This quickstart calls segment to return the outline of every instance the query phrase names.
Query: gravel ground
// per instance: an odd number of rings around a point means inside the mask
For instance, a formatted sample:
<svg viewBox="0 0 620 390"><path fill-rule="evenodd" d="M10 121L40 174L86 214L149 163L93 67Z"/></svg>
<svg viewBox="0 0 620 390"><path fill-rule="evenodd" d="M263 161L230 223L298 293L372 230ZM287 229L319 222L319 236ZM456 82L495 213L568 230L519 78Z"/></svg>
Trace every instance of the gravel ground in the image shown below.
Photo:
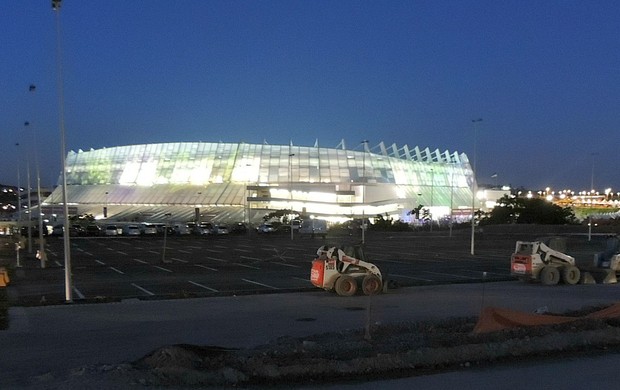
<svg viewBox="0 0 620 390"><path fill-rule="evenodd" d="M606 319L582 319L565 324L518 328L483 334L472 333L478 318L453 318L441 321L382 325L374 325L365 329L319 334L302 338L282 337L264 345L249 349L230 349L219 346L172 345L160 348L130 364L85 366L58 375L50 374L32 378L32 388L77 389L124 388L172 388L177 389L201 387L274 387L351 380L406 377L441 372L516 360L544 359L600 353L620 350L620 318ZM602 308L597 307L560 315L577 317Z"/></svg>

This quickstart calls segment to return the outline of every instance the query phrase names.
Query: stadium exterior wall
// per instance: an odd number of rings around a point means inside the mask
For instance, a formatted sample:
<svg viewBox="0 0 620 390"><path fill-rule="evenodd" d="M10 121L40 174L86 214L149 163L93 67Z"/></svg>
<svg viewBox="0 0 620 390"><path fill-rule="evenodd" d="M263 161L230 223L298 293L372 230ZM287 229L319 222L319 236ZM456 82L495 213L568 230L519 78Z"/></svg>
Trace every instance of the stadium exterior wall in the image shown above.
<svg viewBox="0 0 620 390"><path fill-rule="evenodd" d="M269 211L288 209L323 218L344 219L381 214L409 221L408 211L419 205L429 207L434 218L438 219L452 214L467 218L471 216L473 172L466 155L393 145L387 146L382 142L373 147L363 142L351 151L343 141L335 148L261 144L188 142L132 145L68 153L66 160L68 203L79 213L90 213L101 219L105 207L108 219L127 220L159 220L172 213L175 220L207 219L217 221L257 221ZM43 204L57 211L62 203L62 186L58 186Z"/></svg>

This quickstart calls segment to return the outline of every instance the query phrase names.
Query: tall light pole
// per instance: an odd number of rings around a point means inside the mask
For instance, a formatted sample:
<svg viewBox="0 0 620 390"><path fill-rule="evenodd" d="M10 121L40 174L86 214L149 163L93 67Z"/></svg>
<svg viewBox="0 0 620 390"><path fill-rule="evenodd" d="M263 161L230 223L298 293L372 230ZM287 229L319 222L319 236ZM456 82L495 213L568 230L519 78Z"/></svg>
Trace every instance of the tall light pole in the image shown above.
<svg viewBox="0 0 620 390"><path fill-rule="evenodd" d="M362 244L365 244L365 232L366 228L365 209L365 191L367 180L366 175L366 171L365 158L367 151L368 140L364 140L360 143L364 144L363 157L362 189Z"/></svg>
<svg viewBox="0 0 620 390"><path fill-rule="evenodd" d="M29 126L32 132L33 146L32 151L34 155L36 175L37 193L38 226L39 249L37 254L40 261L41 268L45 268L46 266L47 257L45 249L45 243L43 231L43 219L41 190L40 171L38 155L38 144L36 131L33 126ZM33 93L37 90L35 84L29 84L29 92ZM30 211L30 216L32 212Z"/></svg>
<svg viewBox="0 0 620 390"><path fill-rule="evenodd" d="M104 219L107 219L108 213L108 196L109 192L107 191L105 191L105 204L103 210L103 215Z"/></svg>
<svg viewBox="0 0 620 390"><path fill-rule="evenodd" d="M21 265L19 254L19 251L21 243L22 215L21 192L21 183L20 166L20 162L21 154L19 150L19 143L14 144L18 148L17 169L17 185L18 207L18 221L17 225L18 229L18 237L20 237L20 243L16 244L17 258L17 262L16 266L19 268Z"/></svg>
<svg viewBox="0 0 620 390"><path fill-rule="evenodd" d="M435 170L431 169L431 188L430 207L430 232L434 231L433 230L433 207L434 187L434 171Z"/></svg>
<svg viewBox="0 0 620 390"><path fill-rule="evenodd" d="M243 199L243 223L246 224L247 229L246 231L249 236L250 233L250 215L249 210L248 193L248 189L250 177L251 176L247 175L244 182ZM246 164L246 170L251 169L249 168L253 166L250 164Z"/></svg>
<svg viewBox="0 0 620 390"><path fill-rule="evenodd" d="M165 258L166 253L167 237L169 225L169 218L170 218L172 214L170 213L165 213L164 216L166 218L164 226L163 246L162 253L162 263L166 263L166 256Z"/></svg>
<svg viewBox="0 0 620 390"><path fill-rule="evenodd" d="M291 240L295 239L294 238L293 224L292 211L292 158L296 155L293 153L289 153L288 158L289 156L289 198L290 218L289 216L290 234Z"/></svg>
<svg viewBox="0 0 620 390"><path fill-rule="evenodd" d="M591 178L590 189L589 193L591 194L594 193L594 156L598 155L598 153L594 152L590 154L591 160ZM590 202L590 212L588 217L589 221L588 226L588 241L591 241L592 231L592 202Z"/></svg>
<svg viewBox="0 0 620 390"><path fill-rule="evenodd" d="M476 168L477 138L478 124L483 120L480 118L474 119L472 121L474 129L474 143L473 156L472 179L472 208L471 231L471 255L475 255L475 214L476 182Z"/></svg>
<svg viewBox="0 0 620 390"><path fill-rule="evenodd" d="M52 8L56 15L57 61L57 69L59 109L60 144L62 175L62 194L65 234L63 234L64 247L65 277L65 302L72 302L72 282L69 229L69 215L67 193L66 147L64 119L64 100L62 66L61 23L60 12L61 0L51 0Z"/></svg>
<svg viewBox="0 0 620 390"><path fill-rule="evenodd" d="M454 178L454 171L455 169L453 165L452 169L450 183L450 211L449 232L449 237L452 237L453 219L453 207L454 187L454 182L453 184Z"/></svg>
<svg viewBox="0 0 620 390"><path fill-rule="evenodd" d="M31 193L30 168L30 153L32 152L32 148L28 148L27 157L26 161L27 163L26 170L27 176L27 194L28 216L28 223L27 227L28 241L28 253L32 254L32 206ZM26 130L26 133L28 133L28 128L30 123L27 121L23 123Z"/></svg>

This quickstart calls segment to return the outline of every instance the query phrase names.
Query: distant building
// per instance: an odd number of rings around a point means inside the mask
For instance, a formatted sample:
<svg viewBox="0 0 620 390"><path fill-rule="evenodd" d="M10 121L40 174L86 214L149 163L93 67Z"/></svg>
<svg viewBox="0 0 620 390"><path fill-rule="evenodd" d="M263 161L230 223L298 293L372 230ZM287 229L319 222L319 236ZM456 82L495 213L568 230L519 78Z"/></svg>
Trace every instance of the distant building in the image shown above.
<svg viewBox="0 0 620 390"><path fill-rule="evenodd" d="M472 170L466 155L393 145L387 146L382 142L371 148L367 142L357 144L353 149L347 149L343 140L336 148L260 144L185 142L121 146L87 151L69 152L66 160L68 205L72 208L71 213L92 214L97 218L104 217L119 220L186 220L257 221L270 211L286 209L331 220L342 220L380 214L407 221L409 211L420 204L430 208L434 219L449 215L452 210L469 218L472 204ZM44 211L54 214L62 213L62 186L58 186L44 202Z"/></svg>

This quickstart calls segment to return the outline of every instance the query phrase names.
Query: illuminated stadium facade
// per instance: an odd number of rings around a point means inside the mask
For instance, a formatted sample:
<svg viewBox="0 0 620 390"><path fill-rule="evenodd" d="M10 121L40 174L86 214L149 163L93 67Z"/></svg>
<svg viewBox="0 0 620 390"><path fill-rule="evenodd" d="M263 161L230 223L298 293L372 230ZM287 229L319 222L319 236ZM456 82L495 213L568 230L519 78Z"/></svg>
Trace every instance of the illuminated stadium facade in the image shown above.
<svg viewBox="0 0 620 390"><path fill-rule="evenodd" d="M303 215L338 220L385 215L406 221L410 220L409 211L420 204L430 208L434 220L454 214L468 219L471 215L473 174L467 155L394 145L386 146L383 142L371 147L366 141L347 150L344 140L335 148L319 147L318 143L311 147L288 145L188 142L134 145L68 153L66 160L68 205L72 214L92 214L97 218L103 218L105 212L107 219L125 221L160 221L165 219L177 221L205 220L229 222L246 221L257 222L270 211L287 209ZM62 186L58 186L44 203L44 213L62 213Z"/></svg>

